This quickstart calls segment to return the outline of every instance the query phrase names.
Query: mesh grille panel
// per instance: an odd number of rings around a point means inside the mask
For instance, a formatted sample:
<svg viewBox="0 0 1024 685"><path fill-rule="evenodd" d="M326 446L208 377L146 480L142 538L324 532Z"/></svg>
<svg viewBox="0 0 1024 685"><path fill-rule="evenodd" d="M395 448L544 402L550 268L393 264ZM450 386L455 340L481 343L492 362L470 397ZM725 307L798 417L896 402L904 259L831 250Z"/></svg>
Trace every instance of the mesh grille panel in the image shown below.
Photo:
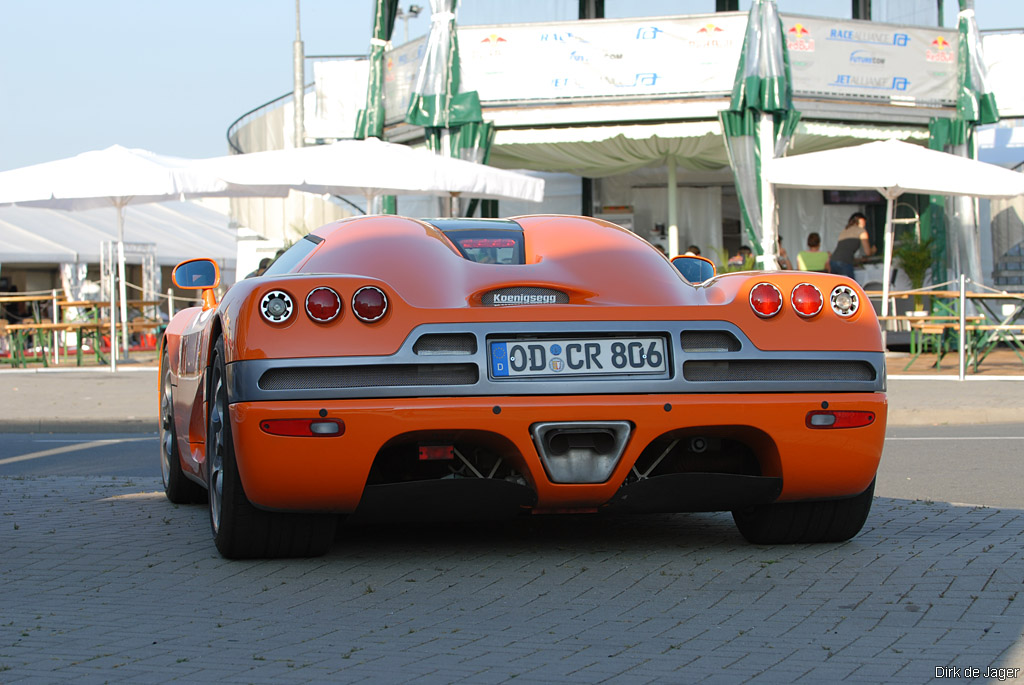
<svg viewBox="0 0 1024 685"><path fill-rule="evenodd" d="M473 334L427 334L418 338L413 348L415 355L444 355L475 354L477 350L476 339Z"/></svg>
<svg viewBox="0 0 1024 685"><path fill-rule="evenodd" d="M569 304L569 298L567 293L553 289L533 287L508 287L487 292L482 296L482 301L485 306L500 306L530 304Z"/></svg>
<svg viewBox="0 0 1024 685"><path fill-rule="evenodd" d="M741 349L740 341L731 333L727 331L699 330L683 331L681 335L681 343L685 352L716 352L737 351Z"/></svg>
<svg viewBox="0 0 1024 685"><path fill-rule="evenodd" d="M455 385L470 385L477 382L479 375L477 366L473 364L419 364L415 365L375 365L344 367L312 367L271 369L263 374L259 382L259 387L264 390L298 390L379 387Z"/></svg>
<svg viewBox="0 0 1024 685"><path fill-rule="evenodd" d="M802 361L798 360L776 360L768 361L746 360L730 361L686 361L683 366L684 378L688 381L705 382L724 381L872 381L876 379L874 368L868 363L861 361L829 360Z"/></svg>

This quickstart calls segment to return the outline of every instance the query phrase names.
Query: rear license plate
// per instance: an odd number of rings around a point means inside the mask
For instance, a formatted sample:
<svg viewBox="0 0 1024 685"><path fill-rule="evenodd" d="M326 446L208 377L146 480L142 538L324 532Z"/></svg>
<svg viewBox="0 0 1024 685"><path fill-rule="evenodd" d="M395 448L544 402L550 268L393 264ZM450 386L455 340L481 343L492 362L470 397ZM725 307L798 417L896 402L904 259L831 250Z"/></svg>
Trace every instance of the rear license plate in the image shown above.
<svg viewBox="0 0 1024 685"><path fill-rule="evenodd" d="M490 343L490 362L491 374L494 378L557 376L606 376L648 374L663 374L667 368L664 337L625 337L584 339L499 341Z"/></svg>

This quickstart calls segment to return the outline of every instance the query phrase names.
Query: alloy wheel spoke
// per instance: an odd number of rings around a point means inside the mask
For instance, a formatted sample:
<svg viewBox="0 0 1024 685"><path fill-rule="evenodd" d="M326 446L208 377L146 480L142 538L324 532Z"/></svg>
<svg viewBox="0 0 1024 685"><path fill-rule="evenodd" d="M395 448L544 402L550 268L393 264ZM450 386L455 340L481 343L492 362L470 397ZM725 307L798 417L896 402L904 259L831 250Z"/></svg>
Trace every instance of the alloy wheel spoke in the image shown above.
<svg viewBox="0 0 1024 685"><path fill-rule="evenodd" d="M209 500L211 511L211 519L215 530L219 530L221 519L221 511L223 504L223 462L225 449L224 392L223 380L219 370L215 370L213 381L213 405L211 409L208 454L209 486Z"/></svg>

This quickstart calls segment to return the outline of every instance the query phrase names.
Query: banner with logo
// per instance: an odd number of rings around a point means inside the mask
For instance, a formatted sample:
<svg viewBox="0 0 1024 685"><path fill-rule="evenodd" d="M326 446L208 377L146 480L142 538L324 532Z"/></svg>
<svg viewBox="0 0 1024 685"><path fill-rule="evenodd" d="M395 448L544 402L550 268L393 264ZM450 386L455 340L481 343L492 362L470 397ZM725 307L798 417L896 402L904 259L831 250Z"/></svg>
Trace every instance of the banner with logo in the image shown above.
<svg viewBox="0 0 1024 685"><path fill-rule="evenodd" d="M746 12L711 15L490 26L459 27L458 34L462 65L462 90L477 90L482 103L514 102L579 98L641 98L654 96L727 94L731 91L746 23ZM422 40L391 51L386 67L387 118L404 113L400 102L407 101L409 84L414 77Z"/></svg>
<svg viewBox="0 0 1024 685"><path fill-rule="evenodd" d="M854 20L838 20L781 14L789 52L794 96L830 97L949 106L956 104L957 29L909 27Z"/></svg>
<svg viewBox="0 0 1024 685"><path fill-rule="evenodd" d="M663 95L725 93L731 90L746 23L746 13L671 18L565 22L561 23L460 28L459 37L464 67L464 88L478 90L481 99L489 102L557 99L581 97L639 97Z"/></svg>
<svg viewBox="0 0 1024 685"><path fill-rule="evenodd" d="M427 37L424 36L385 53L384 85L385 101L385 121L390 124L404 119L412 93L419 64L426 50ZM463 64L463 70L471 65Z"/></svg>
<svg viewBox="0 0 1024 685"><path fill-rule="evenodd" d="M462 90L476 90L484 106L492 104L593 99L726 96L731 93L748 16L745 11L690 16L458 27L462 69ZM864 21L817 18L780 14L789 50L794 95L803 97L945 106L956 104L957 29L908 27ZM385 69L386 119L391 124L404 118L417 68L425 47L425 37L387 52Z"/></svg>

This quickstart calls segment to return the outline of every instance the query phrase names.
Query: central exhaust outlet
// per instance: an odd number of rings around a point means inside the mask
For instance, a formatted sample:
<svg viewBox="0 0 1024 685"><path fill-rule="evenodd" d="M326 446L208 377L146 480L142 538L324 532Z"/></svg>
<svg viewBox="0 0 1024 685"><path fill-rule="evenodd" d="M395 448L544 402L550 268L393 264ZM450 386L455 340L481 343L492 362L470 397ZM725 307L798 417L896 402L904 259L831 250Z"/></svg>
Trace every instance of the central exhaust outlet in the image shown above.
<svg viewBox="0 0 1024 685"><path fill-rule="evenodd" d="M620 459L630 436L632 423L624 421L582 421L578 422L549 422L533 424L530 428L534 443L549 477L553 483L603 483L609 479Z"/></svg>

